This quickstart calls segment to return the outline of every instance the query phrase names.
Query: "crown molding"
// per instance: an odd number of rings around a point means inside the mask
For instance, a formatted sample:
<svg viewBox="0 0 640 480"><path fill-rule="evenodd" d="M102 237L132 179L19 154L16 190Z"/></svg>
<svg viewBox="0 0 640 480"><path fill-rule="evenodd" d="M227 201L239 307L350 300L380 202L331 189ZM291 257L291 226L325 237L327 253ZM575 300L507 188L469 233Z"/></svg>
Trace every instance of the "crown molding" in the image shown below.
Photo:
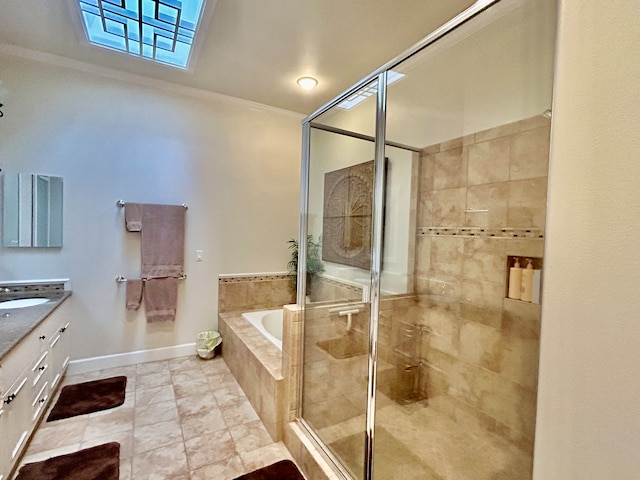
<svg viewBox="0 0 640 480"><path fill-rule="evenodd" d="M292 111L206 90L180 85L174 83L125 72L80 61L57 55L34 50L10 44L0 43L0 53L37 62L69 69L120 81L157 89L175 94L182 95L219 103L229 104L251 109L290 117L299 121L303 119L305 115Z"/></svg>

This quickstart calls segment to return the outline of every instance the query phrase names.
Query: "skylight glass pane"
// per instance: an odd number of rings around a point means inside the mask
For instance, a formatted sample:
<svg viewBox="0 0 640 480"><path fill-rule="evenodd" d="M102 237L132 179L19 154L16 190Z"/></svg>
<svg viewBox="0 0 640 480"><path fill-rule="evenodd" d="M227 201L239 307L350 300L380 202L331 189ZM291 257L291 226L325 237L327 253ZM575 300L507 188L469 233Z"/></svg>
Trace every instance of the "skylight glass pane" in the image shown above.
<svg viewBox="0 0 640 480"><path fill-rule="evenodd" d="M141 56L165 64L181 68L187 67L195 34L195 29L202 12L205 0L77 0L82 13L82 17L88 39L92 44L125 52L137 56Z"/></svg>
<svg viewBox="0 0 640 480"><path fill-rule="evenodd" d="M346 109L350 109L372 96L377 94L377 81L374 84L368 85L357 91L351 95L346 99L337 105L339 108ZM387 86L406 76L403 74L392 70L388 70L387 75Z"/></svg>

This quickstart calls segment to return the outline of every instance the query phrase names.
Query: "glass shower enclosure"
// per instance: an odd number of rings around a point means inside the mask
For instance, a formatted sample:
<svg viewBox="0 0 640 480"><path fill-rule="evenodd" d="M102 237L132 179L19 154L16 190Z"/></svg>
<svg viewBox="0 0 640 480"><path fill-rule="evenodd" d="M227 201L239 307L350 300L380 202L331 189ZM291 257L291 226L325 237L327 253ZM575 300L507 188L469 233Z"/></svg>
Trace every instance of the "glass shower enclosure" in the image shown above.
<svg viewBox="0 0 640 480"><path fill-rule="evenodd" d="M304 120L301 216L300 248L298 301L304 316L299 421L344 478L369 479L475 480L526 479L532 476L535 423L546 196L556 20L556 0L479 1L399 57L379 69ZM322 268L306 272L307 257Z"/></svg>

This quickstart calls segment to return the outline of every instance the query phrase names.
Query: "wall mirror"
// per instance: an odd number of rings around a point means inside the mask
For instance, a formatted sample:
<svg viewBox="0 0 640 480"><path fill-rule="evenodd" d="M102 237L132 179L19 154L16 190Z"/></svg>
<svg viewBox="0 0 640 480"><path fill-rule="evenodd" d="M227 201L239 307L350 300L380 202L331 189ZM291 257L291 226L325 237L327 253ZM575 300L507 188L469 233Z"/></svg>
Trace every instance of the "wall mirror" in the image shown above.
<svg viewBox="0 0 640 480"><path fill-rule="evenodd" d="M3 246L8 247L62 247L63 185L63 178L59 177L36 174L17 173L4 175L3 197L4 201L3 218Z"/></svg>

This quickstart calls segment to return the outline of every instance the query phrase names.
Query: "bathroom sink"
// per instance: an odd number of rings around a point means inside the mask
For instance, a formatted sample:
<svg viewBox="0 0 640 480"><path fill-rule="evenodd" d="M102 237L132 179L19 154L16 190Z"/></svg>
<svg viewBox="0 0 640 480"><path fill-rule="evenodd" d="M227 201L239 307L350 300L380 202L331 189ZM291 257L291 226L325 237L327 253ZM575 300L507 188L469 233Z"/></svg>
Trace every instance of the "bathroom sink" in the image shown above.
<svg viewBox="0 0 640 480"><path fill-rule="evenodd" d="M46 298L24 298L22 299L17 299L0 302L0 309L8 309L21 308L33 306L38 305L45 303L50 300Z"/></svg>

